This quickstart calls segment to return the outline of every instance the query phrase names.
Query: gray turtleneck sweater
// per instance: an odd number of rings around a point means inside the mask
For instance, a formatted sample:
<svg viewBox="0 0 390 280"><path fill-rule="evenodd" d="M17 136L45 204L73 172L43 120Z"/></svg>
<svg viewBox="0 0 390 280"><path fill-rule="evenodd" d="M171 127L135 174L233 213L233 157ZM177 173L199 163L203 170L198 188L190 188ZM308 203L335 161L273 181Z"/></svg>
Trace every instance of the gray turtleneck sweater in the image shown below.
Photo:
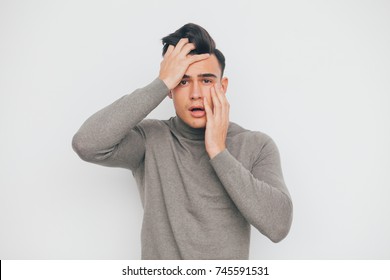
<svg viewBox="0 0 390 280"><path fill-rule="evenodd" d="M249 259L250 224L274 242L282 240L288 234L292 221L292 203L283 179L278 150L271 138L263 133L250 131L230 122L226 141L227 148L210 160L205 148L204 137L205 129L193 129L176 116L166 120L143 119L168 95L169 90L161 80L155 79L152 83L121 98L88 118L73 138L72 144L75 151L84 160L106 166L127 168L131 170L138 185L144 211L142 230L142 259Z"/></svg>

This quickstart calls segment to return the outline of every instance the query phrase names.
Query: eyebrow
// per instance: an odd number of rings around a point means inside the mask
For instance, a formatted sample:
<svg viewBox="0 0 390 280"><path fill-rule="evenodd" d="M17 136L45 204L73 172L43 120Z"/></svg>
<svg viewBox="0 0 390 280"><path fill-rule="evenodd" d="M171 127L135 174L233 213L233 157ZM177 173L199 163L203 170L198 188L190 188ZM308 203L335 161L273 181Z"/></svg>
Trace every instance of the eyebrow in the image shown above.
<svg viewBox="0 0 390 280"><path fill-rule="evenodd" d="M205 74L201 74L197 75L197 77L204 78L209 77L216 78L218 77L214 74L210 73L203 73ZM190 76L185 74L184 76L183 74L183 79L189 79L192 77Z"/></svg>

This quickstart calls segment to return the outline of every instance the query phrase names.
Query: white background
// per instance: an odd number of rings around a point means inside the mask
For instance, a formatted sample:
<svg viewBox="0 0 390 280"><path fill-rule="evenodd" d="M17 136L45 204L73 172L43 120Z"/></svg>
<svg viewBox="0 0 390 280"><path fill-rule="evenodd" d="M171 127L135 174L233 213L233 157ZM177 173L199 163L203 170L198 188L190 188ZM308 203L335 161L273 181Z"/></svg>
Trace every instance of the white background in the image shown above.
<svg viewBox="0 0 390 280"><path fill-rule="evenodd" d="M197 23L207 29L227 58L226 76L230 78L228 96L231 106L231 120L248 129L262 131L270 135L279 147L285 179L294 202L294 221L289 235L280 243L274 244L256 231L252 231L250 259L390 259L390 169L390 52L390 2L366 0L336 1L201 1L42 1L0 0L0 253L0 259L139 259L142 210L137 188L131 172L123 169L107 168L81 161L71 148L71 138L88 116L125 94L145 85L157 77L161 58L161 38L189 22ZM166 119L175 114L171 99L167 99L148 117Z"/></svg>

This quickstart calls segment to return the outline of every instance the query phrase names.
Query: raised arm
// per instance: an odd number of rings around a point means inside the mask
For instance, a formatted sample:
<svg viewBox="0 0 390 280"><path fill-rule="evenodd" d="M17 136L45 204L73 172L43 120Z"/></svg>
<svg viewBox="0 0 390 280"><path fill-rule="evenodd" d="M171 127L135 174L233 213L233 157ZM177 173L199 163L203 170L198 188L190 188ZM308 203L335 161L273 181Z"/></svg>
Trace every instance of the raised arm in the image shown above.
<svg viewBox="0 0 390 280"><path fill-rule="evenodd" d="M229 104L225 94L219 84L210 89L213 102L213 109L205 97L205 106L207 117L205 140L206 150L210 157L210 161L215 171L229 195L236 205L243 216L255 227L274 242L278 242L284 238L288 233L292 222L292 203L283 179L278 149L272 139L268 138L267 142L263 145L252 170L247 170L237 159L232 156L226 148L226 139L229 123ZM263 140L259 139L259 145Z"/></svg>
<svg viewBox="0 0 390 280"><path fill-rule="evenodd" d="M278 242L285 238L289 231L291 225L293 208L289 193L284 182L280 162L279 152L274 142L269 138L262 148L251 171L247 169L235 158L226 149L210 160L213 167L229 195L241 213L247 220L251 224L267 237L274 242Z"/></svg>
<svg viewBox="0 0 390 280"><path fill-rule="evenodd" d="M73 149L83 160L107 166L122 167L131 169L137 167L144 154L144 134L135 126L140 122L168 95L169 90L163 81L157 78L147 86L136 90L132 93L124 96L113 103L97 112L86 120L79 130L74 136L72 142Z"/></svg>
<svg viewBox="0 0 390 280"><path fill-rule="evenodd" d="M139 127L135 126L140 122L155 108L157 107L168 94L170 90L177 86L190 64L208 58L209 54L192 55L188 57L188 53L195 49L195 45L189 42L188 38L184 38L179 41L175 47L170 45L161 63L160 68L159 77L145 87L139 89L128 95L124 96L110 105L102 109L87 119L73 138L72 143L73 148L80 157L84 160L102 165L128 168L133 169L137 167L143 158L145 151L145 136Z"/></svg>

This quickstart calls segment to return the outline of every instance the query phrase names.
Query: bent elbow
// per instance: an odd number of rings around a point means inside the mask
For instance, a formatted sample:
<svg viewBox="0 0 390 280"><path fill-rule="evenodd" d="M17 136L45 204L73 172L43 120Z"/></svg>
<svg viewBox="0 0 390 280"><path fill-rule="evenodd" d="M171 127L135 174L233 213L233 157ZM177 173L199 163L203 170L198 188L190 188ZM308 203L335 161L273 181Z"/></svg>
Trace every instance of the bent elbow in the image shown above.
<svg viewBox="0 0 390 280"><path fill-rule="evenodd" d="M278 205L281 207L273 208L270 211L268 215L260 215L261 218L253 221L252 225L259 230L260 234L261 233L271 240L272 242L277 243L283 240L288 234L290 230L292 222L293 212L293 208L291 200L287 197L288 198Z"/></svg>
<svg viewBox="0 0 390 280"><path fill-rule="evenodd" d="M268 236L270 240L274 243L278 243L284 239L288 234L290 230L290 225L282 227L281 227L277 230Z"/></svg>
<svg viewBox="0 0 390 280"><path fill-rule="evenodd" d="M268 236L271 241L275 243L277 243L283 240L288 234L290 230L292 222L293 213L293 209L292 204L290 199L285 207L283 207L282 214L276 221L277 221Z"/></svg>
<svg viewBox="0 0 390 280"><path fill-rule="evenodd" d="M87 141L85 141L80 134L77 133L73 136L72 141L72 147L73 149L80 158L85 161L89 162L93 161L94 155L94 154L90 148L88 146Z"/></svg>

